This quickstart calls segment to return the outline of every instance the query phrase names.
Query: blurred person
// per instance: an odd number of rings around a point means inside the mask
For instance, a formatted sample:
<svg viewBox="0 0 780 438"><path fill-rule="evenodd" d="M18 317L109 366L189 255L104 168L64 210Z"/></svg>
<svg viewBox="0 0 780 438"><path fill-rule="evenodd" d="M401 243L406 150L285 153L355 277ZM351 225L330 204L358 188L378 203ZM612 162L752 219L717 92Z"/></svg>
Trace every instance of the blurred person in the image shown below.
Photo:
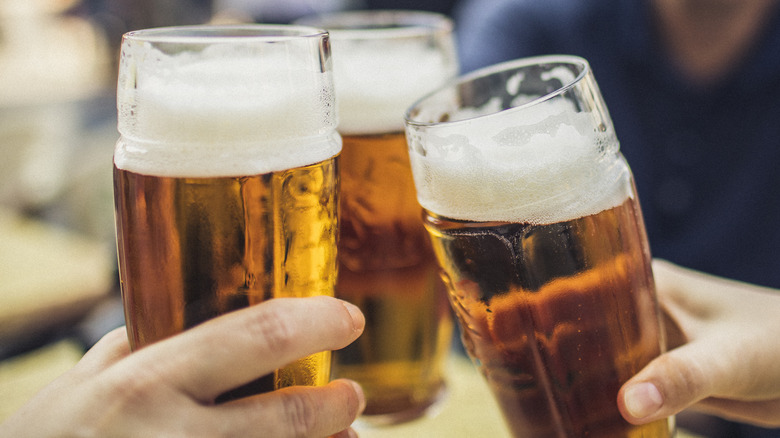
<svg viewBox="0 0 780 438"><path fill-rule="evenodd" d="M244 22L275 23L286 24L291 23L302 17L351 10L373 10L382 9L405 10L417 10L437 12L450 16L458 0L295 0L212 0L215 20L236 20Z"/></svg>
<svg viewBox="0 0 780 438"><path fill-rule="evenodd" d="M74 13L85 15L102 28L111 47L118 57L119 45L123 34L130 31L148 28L181 25L193 25L206 23L210 21L214 13L214 0L81 0L74 9Z"/></svg>
<svg viewBox="0 0 780 438"><path fill-rule="evenodd" d="M231 19L248 22L288 24L304 16L326 13L355 8L361 5L361 0L212 0L216 16L218 20Z"/></svg>
<svg viewBox="0 0 780 438"><path fill-rule="evenodd" d="M459 0L363 0L365 9L396 9L419 10L435 12L440 13L451 16Z"/></svg>
<svg viewBox="0 0 780 438"><path fill-rule="evenodd" d="M690 269L759 286L780 289L780 271L776 256L780 243L780 198L772 193L780 184L776 163L780 162L780 98L780 59L780 4L775 0L553 0L542 2L527 0L466 0L455 13L462 72L517 58L556 53L579 55L589 60L613 120L622 151L634 171L653 255ZM718 424L723 437L780 436L780 430L765 430L735 423ZM659 293L664 308L666 295Z"/></svg>
<svg viewBox="0 0 780 438"><path fill-rule="evenodd" d="M365 398L357 383L341 379L320 387L291 387L223 404L214 404L215 398L226 391L266 374L296 359L319 351L342 348L356 339L362 332L366 320L356 306L330 297L278 298L213 319L182 333L131 353L124 328L111 331L89 351L77 365L45 388L0 426L0 437L108 436L112 437L183 436L301 437L356 436L349 426L365 407Z"/></svg>

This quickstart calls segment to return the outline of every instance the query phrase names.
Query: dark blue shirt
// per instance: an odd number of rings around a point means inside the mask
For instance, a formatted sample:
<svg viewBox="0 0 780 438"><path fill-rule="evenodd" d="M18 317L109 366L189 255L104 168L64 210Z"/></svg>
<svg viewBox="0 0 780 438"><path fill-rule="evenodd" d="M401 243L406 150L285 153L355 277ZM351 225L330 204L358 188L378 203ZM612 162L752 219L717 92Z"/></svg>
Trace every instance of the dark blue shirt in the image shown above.
<svg viewBox="0 0 780 438"><path fill-rule="evenodd" d="M704 87L691 82L675 69L657 42L649 4L641 0L476 0L466 4L457 18L457 33L463 72L510 59L545 54L569 54L582 56L589 61L613 119L622 150L634 172L653 255L697 270L780 289L780 140L780 8L776 8L759 41L732 71L716 84Z"/></svg>

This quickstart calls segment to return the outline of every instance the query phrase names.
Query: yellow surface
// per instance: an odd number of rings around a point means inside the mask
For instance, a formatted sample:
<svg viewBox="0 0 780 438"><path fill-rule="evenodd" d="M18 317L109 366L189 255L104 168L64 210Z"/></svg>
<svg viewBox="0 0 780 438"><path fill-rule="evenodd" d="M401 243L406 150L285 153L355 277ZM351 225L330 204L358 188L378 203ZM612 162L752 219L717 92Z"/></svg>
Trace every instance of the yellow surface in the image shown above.
<svg viewBox="0 0 780 438"><path fill-rule="evenodd" d="M108 293L113 282L112 274L115 261L111 249L86 238L37 222L26 219L7 211L0 210L0 342L11 342L13 338L41 330L69 320L84 312Z"/></svg>
<svg viewBox="0 0 780 438"><path fill-rule="evenodd" d="M0 423L19 408L42 388L76 364L82 355L82 350L75 342L61 341L30 353L0 362L0 413Z"/></svg>
<svg viewBox="0 0 780 438"><path fill-rule="evenodd" d="M426 417L410 422L394 426L372 427L359 421L354 426L361 438L381 438L388 437L399 438L464 437L476 437L507 438L511 437L496 404L480 374L466 357L455 354L448 361L448 392L446 398Z"/></svg>

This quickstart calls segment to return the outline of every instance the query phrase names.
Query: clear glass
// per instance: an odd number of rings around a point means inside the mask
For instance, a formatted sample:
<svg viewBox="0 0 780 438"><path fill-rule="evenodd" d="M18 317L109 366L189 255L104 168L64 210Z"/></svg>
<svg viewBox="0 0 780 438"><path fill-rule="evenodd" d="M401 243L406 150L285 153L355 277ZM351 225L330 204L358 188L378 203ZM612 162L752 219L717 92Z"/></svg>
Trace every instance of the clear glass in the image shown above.
<svg viewBox="0 0 780 438"><path fill-rule="evenodd" d="M427 228L461 327L463 345L486 379L515 437L662 437L671 435L670 421L664 420L637 427L623 421L616 403L619 386L665 349L644 226L630 168L620 153L616 134L587 61L566 55L514 60L481 70L454 81L416 102L406 114L406 127L414 177Z"/></svg>
<svg viewBox="0 0 780 438"><path fill-rule="evenodd" d="M275 298L334 294L336 267L338 164L341 140L337 132L328 32L306 27L251 25L247 26L199 26L151 29L128 33L123 37L117 90L119 139L114 151L114 189L120 281L131 348L141 348L224 313ZM330 352L309 356L252 383L220 397L220 401L291 385L319 385L329 381Z"/></svg>
<svg viewBox="0 0 780 438"><path fill-rule="evenodd" d="M441 400L445 391L444 365L451 342L453 322L428 238L421 221L419 205L416 200L404 132L403 113L414 100L455 77L457 65L450 20L440 14L403 11L358 11L306 18L302 23L328 29L331 35L334 55L334 76L339 114L339 131L345 141L341 161L341 232L339 244L339 272L336 294L361 308L368 320L364 333L354 344L334 353L334 376L351 378L361 383L367 398L367 406L362 420L374 425L397 423L421 417Z"/></svg>

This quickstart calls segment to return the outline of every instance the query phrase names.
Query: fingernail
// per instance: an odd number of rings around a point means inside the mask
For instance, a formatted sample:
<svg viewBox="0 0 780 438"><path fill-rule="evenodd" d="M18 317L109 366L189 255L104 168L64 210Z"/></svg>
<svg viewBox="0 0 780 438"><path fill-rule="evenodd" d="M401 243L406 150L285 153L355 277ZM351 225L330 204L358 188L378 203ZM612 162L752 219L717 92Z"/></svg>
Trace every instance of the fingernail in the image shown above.
<svg viewBox="0 0 780 438"><path fill-rule="evenodd" d="M358 395L359 406L358 415L362 414L366 406L366 401L364 393L360 385L354 381L348 379L348 381L352 386L355 391Z"/></svg>
<svg viewBox="0 0 780 438"><path fill-rule="evenodd" d="M363 326L364 326L365 322L363 314L360 309L356 306L348 302L344 301L344 306L350 314L355 326L356 330L362 330Z"/></svg>
<svg viewBox="0 0 780 438"><path fill-rule="evenodd" d="M654 384L645 382L637 384L631 386L625 391L624 400L626 408L629 414L635 418L640 419L648 416L658 411L661 407L663 403L663 398L660 392Z"/></svg>

